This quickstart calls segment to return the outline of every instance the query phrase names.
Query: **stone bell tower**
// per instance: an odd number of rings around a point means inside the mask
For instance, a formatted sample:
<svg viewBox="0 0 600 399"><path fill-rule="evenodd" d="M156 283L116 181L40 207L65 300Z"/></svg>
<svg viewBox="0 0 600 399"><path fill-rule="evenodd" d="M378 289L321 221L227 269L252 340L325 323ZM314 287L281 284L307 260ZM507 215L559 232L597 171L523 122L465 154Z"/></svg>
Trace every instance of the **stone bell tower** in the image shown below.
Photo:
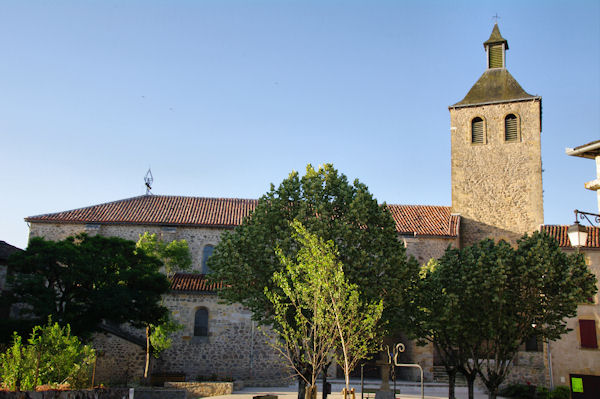
<svg viewBox="0 0 600 399"><path fill-rule="evenodd" d="M527 94L506 68L506 53L509 44L501 35L496 23L489 39L483 43L485 50L487 69L461 101L449 107L451 122L451 155L452 211L461 214L461 246L468 245L484 238L503 239L513 242L523 234L536 230L543 221L543 206L541 152L541 97Z"/></svg>

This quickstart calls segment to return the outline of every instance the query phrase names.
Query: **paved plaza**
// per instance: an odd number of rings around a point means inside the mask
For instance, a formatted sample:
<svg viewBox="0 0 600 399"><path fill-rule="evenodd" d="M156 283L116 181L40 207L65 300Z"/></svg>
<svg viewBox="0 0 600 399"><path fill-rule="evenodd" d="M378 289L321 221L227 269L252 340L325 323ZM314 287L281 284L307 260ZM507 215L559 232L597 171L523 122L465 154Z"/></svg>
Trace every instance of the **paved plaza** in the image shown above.
<svg viewBox="0 0 600 399"><path fill-rule="evenodd" d="M214 397L220 399L251 399L255 396L264 395L276 395L280 399L297 399L297 384L293 384L289 386L277 387L247 387L231 394ZM409 382L404 381L396 383L396 398L405 399L417 399L421 397L420 384L415 382ZM448 398L448 388L447 384L439 383L426 383L424 386L424 399L437 399ZM355 388L356 392L356 399L372 399L375 394L371 392L379 386L380 381L374 380L369 380L365 381L365 390L371 393L365 393L362 398L360 390L361 384L360 380L351 380L350 386ZM344 399L341 392L345 385L343 380L339 379L329 380L332 384L332 394L327 395L328 399ZM467 387L456 387L456 399L468 399L468 392ZM486 392L480 388L475 387L475 392L474 399L486 399L488 396ZM319 391L316 399L322 399L322 383L319 381L318 385ZM393 390L393 385L391 382L390 386Z"/></svg>

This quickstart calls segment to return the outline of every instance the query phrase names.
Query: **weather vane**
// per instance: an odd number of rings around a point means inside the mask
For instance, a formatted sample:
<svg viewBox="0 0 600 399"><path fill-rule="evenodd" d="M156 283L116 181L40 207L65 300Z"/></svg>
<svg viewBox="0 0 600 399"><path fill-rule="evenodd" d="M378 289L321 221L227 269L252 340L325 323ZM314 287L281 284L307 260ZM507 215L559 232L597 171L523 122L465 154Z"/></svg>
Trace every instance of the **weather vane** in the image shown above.
<svg viewBox="0 0 600 399"><path fill-rule="evenodd" d="M498 20L499 19L502 17L499 17L497 13L493 16L492 15L492 19L495 19L497 24Z"/></svg>
<svg viewBox="0 0 600 399"><path fill-rule="evenodd" d="M151 195L151 186L153 182L153 176L150 168L149 168L144 178L146 189L146 195Z"/></svg>

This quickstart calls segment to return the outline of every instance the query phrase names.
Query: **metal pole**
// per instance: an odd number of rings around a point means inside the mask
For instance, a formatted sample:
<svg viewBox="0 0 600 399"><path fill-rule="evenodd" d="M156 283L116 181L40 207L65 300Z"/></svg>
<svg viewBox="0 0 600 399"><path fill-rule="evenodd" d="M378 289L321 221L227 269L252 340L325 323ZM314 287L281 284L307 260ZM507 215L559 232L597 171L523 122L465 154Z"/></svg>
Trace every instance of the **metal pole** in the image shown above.
<svg viewBox="0 0 600 399"><path fill-rule="evenodd" d="M253 365L254 345L254 330L255 326L254 324L254 320L251 320L251 324L250 351L249 361L250 365L249 370L250 378L252 381L253 377Z"/></svg>
<svg viewBox="0 0 600 399"><path fill-rule="evenodd" d="M364 399L363 393L364 391L364 364L361 364L361 399Z"/></svg>
<svg viewBox="0 0 600 399"><path fill-rule="evenodd" d="M410 367L419 368L420 372L421 382L421 398L424 399L424 380L423 370L421 366L417 364L401 364L395 363L395 366L402 367Z"/></svg>
<svg viewBox="0 0 600 399"><path fill-rule="evenodd" d="M549 377L550 387L551 391L554 387L553 380L552 364L551 357L550 345L550 341L551 340L547 339L547 354L549 373Z"/></svg>

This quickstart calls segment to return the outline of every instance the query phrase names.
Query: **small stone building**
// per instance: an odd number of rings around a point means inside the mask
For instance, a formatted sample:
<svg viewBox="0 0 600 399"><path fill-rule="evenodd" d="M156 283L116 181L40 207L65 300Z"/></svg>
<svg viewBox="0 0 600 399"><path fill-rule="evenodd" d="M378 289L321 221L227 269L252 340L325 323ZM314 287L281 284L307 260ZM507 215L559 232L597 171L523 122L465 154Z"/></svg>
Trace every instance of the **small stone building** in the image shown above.
<svg viewBox="0 0 600 399"><path fill-rule="evenodd" d="M578 305L577 316L567 320L567 327L572 330L558 340L546 345L550 352L552 377L554 385L570 385L569 374L593 375L600 376L600 310L599 293L585 302ZM600 291L600 227L587 227L588 235L586 244L580 248L572 248L567 235L568 226L552 225L544 225L541 229L554 237L563 251L571 254L578 251L584 255L586 263L597 279L597 284Z"/></svg>

